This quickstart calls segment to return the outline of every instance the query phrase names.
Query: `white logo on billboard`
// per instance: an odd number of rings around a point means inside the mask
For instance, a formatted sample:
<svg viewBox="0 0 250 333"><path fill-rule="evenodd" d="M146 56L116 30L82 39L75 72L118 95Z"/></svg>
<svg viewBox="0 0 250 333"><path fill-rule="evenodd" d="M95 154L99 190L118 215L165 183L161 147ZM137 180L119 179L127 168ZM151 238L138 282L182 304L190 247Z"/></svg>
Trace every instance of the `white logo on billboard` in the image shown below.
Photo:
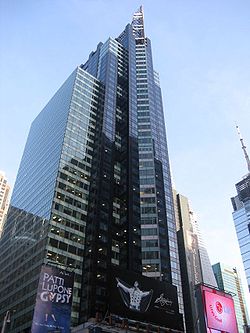
<svg viewBox="0 0 250 333"><path fill-rule="evenodd" d="M157 298L154 303L159 303L162 307L166 305L167 306L171 306L173 303L171 300L164 298L164 294L163 292L160 296L160 297Z"/></svg>

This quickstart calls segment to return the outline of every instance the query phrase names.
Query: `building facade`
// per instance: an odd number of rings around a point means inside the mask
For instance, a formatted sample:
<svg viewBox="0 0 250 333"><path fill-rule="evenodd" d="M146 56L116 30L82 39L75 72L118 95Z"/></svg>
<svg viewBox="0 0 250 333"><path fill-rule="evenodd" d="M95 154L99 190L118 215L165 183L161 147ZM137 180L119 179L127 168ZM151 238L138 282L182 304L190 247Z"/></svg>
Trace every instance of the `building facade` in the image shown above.
<svg viewBox="0 0 250 333"><path fill-rule="evenodd" d="M18 173L12 197L10 210L0 245L0 250L4 252L5 267L1 261L0 288L5 290L0 306L0 315L13 310L12 332L29 331L31 324L39 273L42 264L52 263L74 270L75 278L71 320L73 326L83 322L97 313L105 314L110 293L107 287L109 269L113 265L171 283L177 286L179 298L179 309L183 311L181 282L172 191L161 94L158 75L153 68L150 40L145 36L143 12L141 7L134 15L133 20L117 38L98 44L96 51L91 53L87 62L77 67L33 122L30 131ZM36 259L30 262L30 256Z"/></svg>
<svg viewBox="0 0 250 333"><path fill-rule="evenodd" d="M234 209L233 214L233 218L236 231L241 254L246 276L249 290L250 292L250 173L244 177L241 181L236 184L237 196L230 198Z"/></svg>
<svg viewBox="0 0 250 333"><path fill-rule="evenodd" d="M0 237L1 237L3 226L7 213L9 205L10 186L9 185L7 181L7 179L4 172L0 171Z"/></svg>
<svg viewBox="0 0 250 333"><path fill-rule="evenodd" d="M248 155L246 146L245 145L238 126L236 126L244 156L247 165L248 173L242 178L243 179L234 186L236 186L237 196L230 199L232 203L234 212L233 213L233 218L237 235L243 263L247 280L249 290L250 292L250 160Z"/></svg>
<svg viewBox="0 0 250 333"><path fill-rule="evenodd" d="M184 308L186 329L187 333L199 332L198 323L198 317L199 317L197 304L195 294L195 286L202 283L215 287L217 287L217 285L210 262L209 257L202 238L197 219L190 206L188 198L178 193L174 189L174 198L176 214L178 244L180 260L181 274L183 289Z"/></svg>
<svg viewBox="0 0 250 333"><path fill-rule="evenodd" d="M232 268L220 263L216 263L218 264L212 265L213 269L219 288L228 292L231 292L233 295L235 311L237 322L239 333L245 333L244 329L247 325L247 311L243 291L241 281L236 268Z"/></svg>

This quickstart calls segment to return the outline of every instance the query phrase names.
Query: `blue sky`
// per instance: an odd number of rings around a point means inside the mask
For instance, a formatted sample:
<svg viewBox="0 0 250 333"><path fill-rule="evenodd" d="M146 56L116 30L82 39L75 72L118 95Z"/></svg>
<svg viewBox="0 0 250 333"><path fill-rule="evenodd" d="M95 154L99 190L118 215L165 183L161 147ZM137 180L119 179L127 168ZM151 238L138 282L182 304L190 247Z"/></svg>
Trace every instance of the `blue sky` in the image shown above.
<svg viewBox="0 0 250 333"><path fill-rule="evenodd" d="M31 122L77 65L86 60L90 52L95 49L98 42L106 40L109 36L116 37L130 20L134 11L143 3L144 8L146 33L152 42L154 66L160 74L167 130L168 144L174 182L178 191L189 198L193 208L199 217L199 221L212 263L220 261L242 269L242 265L231 214L232 210L230 199L235 193L234 185L247 171L235 128L235 121L239 124L243 136L250 152L250 20L250 2L246 0L237 1L229 0L147 0L143 2L135 0L120 1L116 0L0 0L0 108L1 112L0 123L0 169L5 171L10 182L13 186Z"/></svg>

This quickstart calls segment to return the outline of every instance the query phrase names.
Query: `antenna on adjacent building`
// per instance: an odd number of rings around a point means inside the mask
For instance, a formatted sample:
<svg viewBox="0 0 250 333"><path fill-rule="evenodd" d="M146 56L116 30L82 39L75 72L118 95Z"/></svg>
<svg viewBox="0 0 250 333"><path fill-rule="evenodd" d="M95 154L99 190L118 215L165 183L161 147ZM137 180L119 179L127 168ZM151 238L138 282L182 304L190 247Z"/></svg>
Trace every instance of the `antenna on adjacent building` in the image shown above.
<svg viewBox="0 0 250 333"><path fill-rule="evenodd" d="M243 139L241 135L240 130L238 125L236 125L236 127L240 140L241 144L244 154L247 164L249 174L250 172L250 160L247 152L246 147L244 143Z"/></svg>

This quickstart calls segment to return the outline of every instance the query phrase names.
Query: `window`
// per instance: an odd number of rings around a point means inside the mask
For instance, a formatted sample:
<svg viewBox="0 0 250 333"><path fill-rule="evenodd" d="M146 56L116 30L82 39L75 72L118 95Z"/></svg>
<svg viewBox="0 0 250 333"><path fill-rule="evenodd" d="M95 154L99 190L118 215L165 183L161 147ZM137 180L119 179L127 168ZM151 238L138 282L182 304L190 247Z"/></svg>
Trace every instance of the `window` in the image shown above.
<svg viewBox="0 0 250 333"><path fill-rule="evenodd" d="M142 252L142 259L147 259L145 260L150 259L158 259L159 257L159 252L157 251L152 251L148 252Z"/></svg>
<svg viewBox="0 0 250 333"><path fill-rule="evenodd" d="M157 235L157 228L142 228L141 233L142 236L144 236Z"/></svg>

